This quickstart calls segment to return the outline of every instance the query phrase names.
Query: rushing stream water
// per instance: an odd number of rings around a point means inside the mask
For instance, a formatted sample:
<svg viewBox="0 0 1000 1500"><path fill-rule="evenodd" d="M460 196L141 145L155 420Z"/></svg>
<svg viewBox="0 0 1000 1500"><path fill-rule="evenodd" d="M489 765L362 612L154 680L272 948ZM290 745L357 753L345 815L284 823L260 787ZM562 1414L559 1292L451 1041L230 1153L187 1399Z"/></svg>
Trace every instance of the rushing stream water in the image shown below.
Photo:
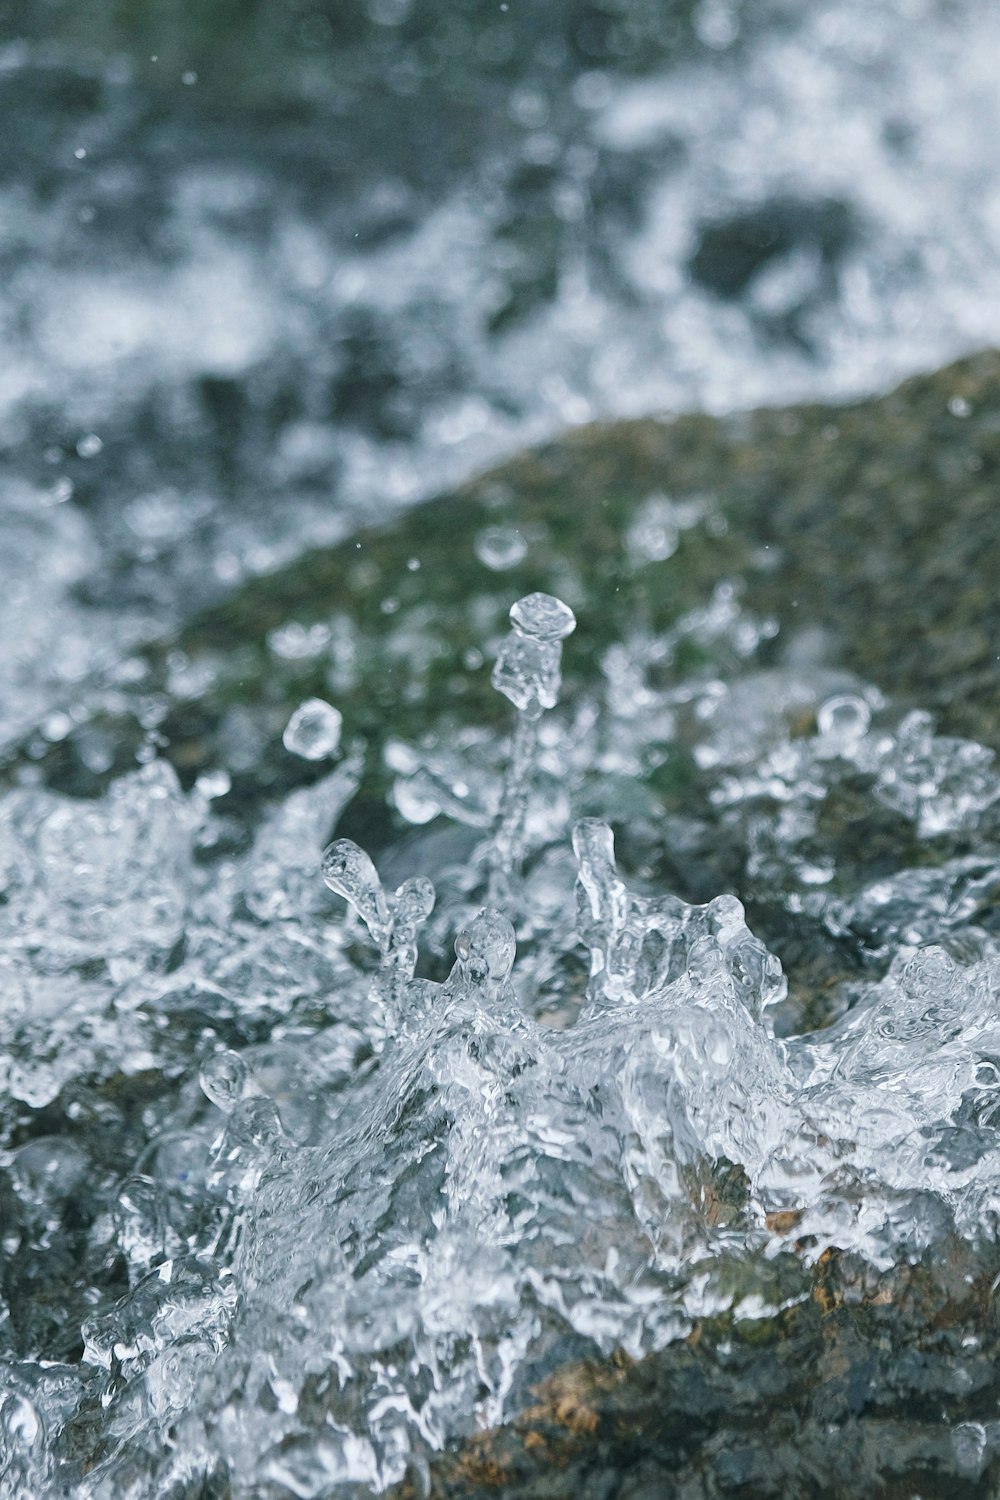
<svg viewBox="0 0 1000 1500"><path fill-rule="evenodd" d="M80 1135L42 1136L7 1152L6 1251L14 1260L7 1328L26 1356L7 1365L3 1411L7 1493L101 1496L217 1493L316 1496L383 1488L446 1443L523 1408L539 1369L575 1354L650 1354L724 1307L739 1324L773 1316L783 1305L780 1282L734 1282L732 1265L791 1243L814 1264L832 1244L883 1271L956 1234L972 1244L993 1237L1000 1164L994 1121L1000 1089L999 950L977 918L1000 880L995 851L850 889L828 861L821 813L864 774L874 798L935 838L994 826L1000 783L980 746L934 736L924 715L878 728L879 695L863 685L751 672L753 651L738 613L723 622L744 649L745 675L721 700L718 679L694 688L701 760L720 769L717 796L731 822L754 819L762 787L783 809L760 853L759 886L782 889L793 910L822 909L831 928L869 932L880 963L846 990L824 1031L782 1037L785 976L729 894L698 906L620 878L608 823L570 815L597 773L633 774L691 688L656 690L638 648L608 657L606 702L557 708L560 645L574 618L559 602L535 595L517 607L492 680L518 709L511 761L496 743L412 752L393 795L423 828L437 805L479 833L443 860L436 841L410 843L394 894L351 840L337 839L322 857L322 877L358 914L346 922L324 889L316 843L358 781L356 753L273 808L243 856L204 859L219 837L210 784L184 795L168 766L152 761L87 806L39 789L10 792L4 801L4 1094L40 1113L66 1096ZM454 942L455 963L445 980L412 977L420 950L441 960ZM789 738L789 721L811 692L820 694L815 733ZM739 1176L738 1212L719 1214L719 1164ZM335 736L304 736L298 714L297 753L340 755ZM142 1135L149 1141L109 1193L118 1153ZM73 1205L87 1188L106 1206L74 1228ZM755 690L752 724L738 709L746 688ZM109 1304L124 1261L129 1291Z"/></svg>
<svg viewBox="0 0 1000 1500"><path fill-rule="evenodd" d="M143 57L40 34L18 9L0 56L0 102L15 149L0 174L0 527L0 734L9 774L0 799L0 1495L5 1500L360 1496L429 1477L435 1454L530 1407L539 1379L572 1360L659 1355L716 1314L761 1325L808 1295L784 1266L852 1254L877 1277L951 1242L984 1256L995 1241L998 1190L1000 786L992 755L804 648L766 658L776 624L750 615L727 578L667 635L634 634L604 652L597 691L561 692L560 656L574 613L548 593L514 601L509 634L472 643L455 674L486 671L511 708L508 736L476 725L388 737L382 759L395 833L369 855L336 831L370 766L332 698L288 702L282 753L322 774L264 798L247 827L224 806L232 774L254 775L245 754L182 785L159 743L136 652L251 577L418 500L506 451L590 417L860 393L1000 336L999 14L976 2L743 6L706 0L656 24L638 4L598 36L592 13L521 48L513 0L460 32L407 32L428 10L377 0L352 63L247 122L190 67L165 86ZM686 903L666 876L709 839L751 850L747 875L759 900L864 952L853 973L804 1006L733 894ZM105 789L84 801L46 784L42 760L99 701L149 719L138 765L119 776L96 739L88 767ZM710 499L651 495L631 520L625 552L670 570L682 533L722 531ZM858 797L906 827L910 858L872 874L836 831ZM657 781L677 737L710 790L705 805L664 814ZM998 1421L954 1428L954 1471L973 1483L1000 1451ZM495 591L532 541L498 525L476 539ZM337 656L338 640L288 621L271 639L275 656ZM304 50L338 46L320 11L301 20Z"/></svg>

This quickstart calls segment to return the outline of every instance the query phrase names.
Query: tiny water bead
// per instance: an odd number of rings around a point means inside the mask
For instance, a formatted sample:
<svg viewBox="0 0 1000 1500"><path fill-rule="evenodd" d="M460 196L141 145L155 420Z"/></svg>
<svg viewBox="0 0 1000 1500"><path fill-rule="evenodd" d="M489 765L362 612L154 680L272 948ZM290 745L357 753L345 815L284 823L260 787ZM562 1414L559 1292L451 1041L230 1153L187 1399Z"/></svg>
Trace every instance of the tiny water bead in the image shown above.
<svg viewBox="0 0 1000 1500"><path fill-rule="evenodd" d="M678 548L682 521L687 518L666 496L652 496L640 507L626 534L626 545L633 558L639 563L662 562L674 556Z"/></svg>
<svg viewBox="0 0 1000 1500"><path fill-rule="evenodd" d="M477 558L487 567L494 571L505 571L515 567L524 560L528 553L528 544L521 532L513 528L495 526L486 528L476 535L474 546Z"/></svg>
<svg viewBox="0 0 1000 1500"><path fill-rule="evenodd" d="M817 712L817 727L819 735L832 746L841 747L847 754L867 733L871 723L871 710L867 702L857 694L840 694L823 701Z"/></svg>
<svg viewBox="0 0 1000 1500"><path fill-rule="evenodd" d="M291 716L282 736L284 746L291 753L311 761L321 760L336 755L340 744L342 728L342 716L338 710L322 699L310 698L302 703Z"/></svg>
<svg viewBox="0 0 1000 1500"><path fill-rule="evenodd" d="M510 608L510 621L515 631L524 637L542 642L551 643L563 640L573 632L576 626L576 619L570 607L556 597L545 593L534 593L517 600Z"/></svg>

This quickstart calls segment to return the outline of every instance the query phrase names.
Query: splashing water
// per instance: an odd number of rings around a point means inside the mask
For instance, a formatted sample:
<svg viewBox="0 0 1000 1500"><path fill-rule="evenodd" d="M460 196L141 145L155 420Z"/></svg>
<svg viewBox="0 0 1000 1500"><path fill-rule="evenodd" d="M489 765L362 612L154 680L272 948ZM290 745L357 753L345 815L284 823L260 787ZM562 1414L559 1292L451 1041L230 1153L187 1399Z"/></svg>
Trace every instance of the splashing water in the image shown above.
<svg viewBox="0 0 1000 1500"><path fill-rule="evenodd" d="M1000 877L991 831L1000 785L983 747L937 736L922 713L899 720L864 684L812 679L814 724L792 735L806 689L792 671L661 685L662 640L609 653L603 715L559 703L561 649L576 620L559 599L537 593L515 603L492 678L517 711L508 768L469 756L467 800L493 811L493 836L464 864L406 876L390 894L369 855L345 836L319 847L358 783L351 760L271 813L250 849L199 859L219 814L157 762L120 780L89 808L31 788L4 797L3 1092L33 1111L60 1101L78 1132L6 1142L0 1495L168 1496L185 1484L224 1484L232 1495L368 1495L416 1472L442 1447L525 1408L541 1373L572 1357L645 1356L669 1347L712 1311L749 1323L767 1311L749 1269L784 1252L814 1266L834 1246L880 1272L918 1258L948 1229L974 1245L991 1235L999 1180L1000 1026L995 1004L1000 955L989 915ZM821 919L828 935L864 934L866 964L840 985L820 1030L803 1029L780 961L752 931L733 894L689 904L650 873L625 876L609 821L591 811L608 770L628 773L685 715L712 780L703 833L746 847L759 889L780 892L788 917ZM938 862L857 881L838 843L836 811L859 782ZM758 709L750 736L733 737L724 704L749 683ZM685 820L661 814L657 834L696 859L695 811ZM443 744L433 773L442 789L457 775L463 747ZM735 1173L739 1192L723 1212L720 1183ZM356 914L346 922L324 896L323 883ZM725 626L745 642L748 622L728 613ZM975 855L960 842L971 827L984 839ZM61 1288L56 1321L44 1293Z"/></svg>

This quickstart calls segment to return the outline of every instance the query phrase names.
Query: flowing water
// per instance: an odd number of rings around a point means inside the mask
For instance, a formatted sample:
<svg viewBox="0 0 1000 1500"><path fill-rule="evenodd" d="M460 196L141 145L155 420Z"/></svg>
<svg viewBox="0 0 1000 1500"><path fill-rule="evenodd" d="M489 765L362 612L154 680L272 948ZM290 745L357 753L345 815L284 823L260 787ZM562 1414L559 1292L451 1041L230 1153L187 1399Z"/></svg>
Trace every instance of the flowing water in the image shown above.
<svg viewBox="0 0 1000 1500"><path fill-rule="evenodd" d="M760 659L772 631L724 584L668 638L637 635L607 651L599 693L561 695L560 654L574 615L550 595L515 601L492 681L511 705L509 733L435 734L385 747L391 801L405 833L370 856L334 830L365 774L365 746L344 735L336 701L290 704L283 751L324 771L267 806L247 833L220 810L232 766L183 787L149 735L140 763L85 802L45 787L26 752L1 800L0 1495L85 1497L362 1495L426 1473L436 1451L523 1411L540 1376L571 1359L660 1353L719 1311L748 1326L783 1307L781 1280L740 1279L733 1268L851 1252L881 1274L954 1237L977 1251L993 1242L998 1185L1000 781L983 746L947 737L843 671ZM258 129L201 104L194 72L158 93L137 64L27 35L0 53L0 78L18 149L1 176L3 525L0 738L59 743L94 684L143 710L134 650L251 575L414 500L507 449L593 415L859 392L999 336L998 16L985 4L764 6L751 23L739 6L706 0L678 13L672 46L642 62L548 38L536 57L504 53L507 6L481 34L474 127L462 134L451 84L413 86L421 44L396 38L406 7L372 8L391 45L384 98L361 76L339 102L262 113ZM672 893L663 862L727 837L749 850L757 895L865 953L855 972L805 1011L735 897L720 889L693 905ZM912 857L872 873L846 856L836 819L858 794L906 827ZM663 817L654 778L678 735L711 785L709 809ZM627 547L670 568L679 532L705 518L653 496L630 530ZM1000 1441L997 1423L955 1437L960 1473L984 1473ZM496 529L476 544L498 579L525 538ZM415 100L430 112L429 143L410 137ZM626 877L609 823L627 825ZM692 642L711 666L685 671Z"/></svg>

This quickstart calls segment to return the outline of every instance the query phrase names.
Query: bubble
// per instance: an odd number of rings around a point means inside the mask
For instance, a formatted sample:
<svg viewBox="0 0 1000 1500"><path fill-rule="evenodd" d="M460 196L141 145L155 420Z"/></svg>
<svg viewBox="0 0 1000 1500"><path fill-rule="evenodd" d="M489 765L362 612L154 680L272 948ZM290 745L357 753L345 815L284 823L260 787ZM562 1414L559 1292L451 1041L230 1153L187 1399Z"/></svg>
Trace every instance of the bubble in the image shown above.
<svg viewBox="0 0 1000 1500"><path fill-rule="evenodd" d="M231 1113L243 1096L249 1079L249 1071L245 1062L238 1054L229 1049L212 1054L203 1064L199 1077L200 1086L209 1101L226 1114Z"/></svg>
<svg viewBox="0 0 1000 1500"><path fill-rule="evenodd" d="M475 553L480 562L494 571L505 571L517 566L527 556L528 546L522 534L516 529L497 526L493 526L485 529L476 536L474 544Z"/></svg>
<svg viewBox="0 0 1000 1500"><path fill-rule="evenodd" d="M821 705L817 713L817 726L820 736L847 746L855 743L867 733L871 720L871 711L863 698L853 694L841 694L830 698Z"/></svg>
<svg viewBox="0 0 1000 1500"><path fill-rule="evenodd" d="M342 716L338 710L324 700L312 698L303 702L291 717L282 737L284 746L289 752L311 761L315 761L334 755L339 748L342 726Z"/></svg>
<svg viewBox="0 0 1000 1500"><path fill-rule="evenodd" d="M665 561L674 555L679 545L679 528L673 505L666 497L658 496L650 499L639 510L626 534L626 546L637 562Z"/></svg>

